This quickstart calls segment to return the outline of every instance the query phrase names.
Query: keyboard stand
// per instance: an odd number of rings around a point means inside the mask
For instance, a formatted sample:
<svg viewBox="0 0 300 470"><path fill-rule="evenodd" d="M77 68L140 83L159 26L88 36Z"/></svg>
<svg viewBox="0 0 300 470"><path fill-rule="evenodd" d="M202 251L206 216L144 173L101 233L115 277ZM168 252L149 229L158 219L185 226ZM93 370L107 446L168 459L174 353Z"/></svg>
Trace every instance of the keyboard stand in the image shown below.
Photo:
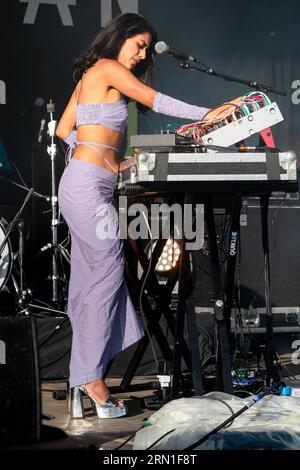
<svg viewBox="0 0 300 470"><path fill-rule="evenodd" d="M148 280L145 286L149 295L155 298L156 302L156 307L152 306L147 296L143 294L143 308L147 322L147 329L150 336L155 337L163 356L164 360L171 363L173 359L173 353L159 323L163 315L171 332L175 337L175 329L176 329L174 316L170 308L172 293L178 279L179 271L178 263L172 271L166 285L160 285L154 271L155 267L167 240L159 239L154 247ZM139 280L136 273L128 261L126 264L125 270L134 305L138 306L141 288L144 282L145 277L149 267L149 261L140 243L140 240L133 240L128 234L128 241L143 269L143 274ZM129 386L141 361L143 356L150 341L146 331L144 336L140 341L129 365L125 373L120 386L121 390L126 390ZM190 351L184 339L182 342L182 354L188 370L192 371L191 356Z"/></svg>
<svg viewBox="0 0 300 470"><path fill-rule="evenodd" d="M191 276L189 258L189 253L186 249L186 240L177 240L181 245L181 255L177 264L172 270L165 285L159 284L155 271L155 267L164 247L166 240L159 239L154 247L150 271L146 286L147 294L155 299L155 306L152 305L147 295L143 295L143 308L147 321L147 328L150 336L155 338L162 353L164 360L172 364L172 380L170 394L170 399L175 399L180 395L182 372L182 358L193 377L195 395L203 395L202 371L200 365L202 359L199 354L199 349L196 323L191 294ZM231 193L223 195L225 200L230 202L230 210L231 218L227 251L228 255L225 276L225 282L222 282L220 261L219 257L213 209L214 202L212 197L209 193L183 194L182 202L191 201L204 203L207 232L213 283L213 299L217 336L216 381L216 389L231 394L233 390L229 342L231 309L233 296L236 260L239 245L240 225L240 212L242 201L242 193ZM266 308L268 313L266 355L267 369L267 381L278 379L278 373L274 364L274 356L272 314L270 294L270 267L268 237L268 209L269 193L265 192L260 196L261 208L262 238L264 255L265 289ZM128 259L126 263L126 274L134 304L138 305L142 285L149 267L149 260L141 245L139 240L133 240L129 235L128 241L143 269L142 277L138 279L136 271ZM121 390L127 390L149 344L149 337L146 333L139 343L125 373L120 386ZM163 315L174 338L174 347L170 347L159 323ZM179 281L178 304L176 319L170 308L172 295L177 279ZM184 338L183 330L186 317L189 334L189 347ZM176 202L181 197L177 193Z"/></svg>

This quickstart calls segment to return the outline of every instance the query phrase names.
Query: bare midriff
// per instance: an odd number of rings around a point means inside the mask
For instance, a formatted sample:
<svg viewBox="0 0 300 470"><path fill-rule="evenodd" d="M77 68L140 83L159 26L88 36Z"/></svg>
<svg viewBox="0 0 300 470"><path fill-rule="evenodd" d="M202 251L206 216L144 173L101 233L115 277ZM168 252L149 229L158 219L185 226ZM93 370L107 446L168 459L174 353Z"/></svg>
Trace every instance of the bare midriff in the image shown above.
<svg viewBox="0 0 300 470"><path fill-rule="evenodd" d="M123 140L123 134L119 132L106 128L100 125L83 125L78 127L77 132L77 140L84 142L91 142L108 145L119 149ZM104 158L108 160L117 173L119 168L119 153L111 149L107 149L101 146L95 145L95 149L100 150L104 157L102 157L90 148L82 144L78 144L74 153L73 159L80 160L95 164L109 171L113 172L112 168L105 162Z"/></svg>

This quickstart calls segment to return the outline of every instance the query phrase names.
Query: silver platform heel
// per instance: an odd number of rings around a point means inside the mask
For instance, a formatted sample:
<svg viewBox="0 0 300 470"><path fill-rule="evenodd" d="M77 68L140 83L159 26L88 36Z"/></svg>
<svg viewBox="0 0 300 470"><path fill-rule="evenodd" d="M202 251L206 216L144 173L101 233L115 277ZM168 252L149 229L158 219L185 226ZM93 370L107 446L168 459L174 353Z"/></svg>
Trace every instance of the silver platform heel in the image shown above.
<svg viewBox="0 0 300 470"><path fill-rule="evenodd" d="M116 400L110 397L101 405L97 402L93 396L89 393L85 385L80 386L82 387L78 387L80 391L86 394L89 398L93 407L95 414L97 414L99 418L105 419L118 418L122 417L127 415L127 410L125 405L118 405Z"/></svg>
<svg viewBox="0 0 300 470"><path fill-rule="evenodd" d="M70 389L69 398L69 412L72 419L80 419L85 418L84 408L83 404L82 391L79 387L74 387Z"/></svg>

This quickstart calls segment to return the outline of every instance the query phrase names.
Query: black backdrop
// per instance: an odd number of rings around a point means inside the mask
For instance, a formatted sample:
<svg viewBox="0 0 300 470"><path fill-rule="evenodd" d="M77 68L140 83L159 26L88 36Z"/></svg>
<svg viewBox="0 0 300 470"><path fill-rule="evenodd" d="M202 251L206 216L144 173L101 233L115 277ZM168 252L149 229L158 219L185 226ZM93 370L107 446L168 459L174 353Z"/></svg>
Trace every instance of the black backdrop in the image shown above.
<svg viewBox="0 0 300 470"><path fill-rule="evenodd" d="M299 127L300 77L299 44L300 3L293 0L280 1L258 0L247 1L239 0L206 2L201 0L94 0L2 0L0 8L0 46L1 50L0 77L0 138L5 150L0 150L0 161L4 162L5 156L17 165L26 182L45 194L50 194L50 160L46 150L46 139L38 146L37 139L41 119L47 114L45 104L52 98L56 107L56 118L59 118L74 86L71 71L71 62L111 17L122 12L135 11L149 19L158 31L159 38L179 49L186 51L222 72L267 83L287 91L287 97L269 95L278 103L285 118L284 122L273 128L277 144L284 150L292 148L299 153L300 147ZM244 86L196 73L182 70L174 58L160 55L157 59L155 88L166 93L189 102L212 107L249 90ZM27 245L27 253L32 254L50 238L50 208L46 202L34 199L24 214L31 223L31 233ZM26 193L1 180L0 189L0 216L11 219ZM158 132L169 124L176 124L176 120L155 114L150 111L147 116L138 116L138 127L140 132ZM63 150L58 142L60 151L57 160L58 178L64 167ZM18 179L12 165L10 170L0 172L13 179Z"/></svg>

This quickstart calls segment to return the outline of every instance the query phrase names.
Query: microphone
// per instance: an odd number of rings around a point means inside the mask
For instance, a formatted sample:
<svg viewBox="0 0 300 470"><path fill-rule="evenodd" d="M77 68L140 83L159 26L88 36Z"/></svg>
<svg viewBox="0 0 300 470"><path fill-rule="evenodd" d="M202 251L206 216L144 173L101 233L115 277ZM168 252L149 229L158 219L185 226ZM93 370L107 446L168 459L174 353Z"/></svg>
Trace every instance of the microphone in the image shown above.
<svg viewBox="0 0 300 470"><path fill-rule="evenodd" d="M24 119L27 115L31 115L32 112L36 113L41 111L41 110L45 103L44 99L41 97L37 97L31 105L21 111L20 114L21 118Z"/></svg>
<svg viewBox="0 0 300 470"><path fill-rule="evenodd" d="M42 142L42 136L46 121L45 119L42 119L40 125L40 126L37 142L40 143Z"/></svg>
<svg viewBox="0 0 300 470"><path fill-rule="evenodd" d="M34 106L37 108L44 106L45 102L43 98L39 97L37 98L36 98L34 102Z"/></svg>
<svg viewBox="0 0 300 470"><path fill-rule="evenodd" d="M179 51L170 47L169 45L162 41L160 41L155 44L155 51L159 54L168 54L173 56L176 58L181 60L194 62L195 58L181 51Z"/></svg>

